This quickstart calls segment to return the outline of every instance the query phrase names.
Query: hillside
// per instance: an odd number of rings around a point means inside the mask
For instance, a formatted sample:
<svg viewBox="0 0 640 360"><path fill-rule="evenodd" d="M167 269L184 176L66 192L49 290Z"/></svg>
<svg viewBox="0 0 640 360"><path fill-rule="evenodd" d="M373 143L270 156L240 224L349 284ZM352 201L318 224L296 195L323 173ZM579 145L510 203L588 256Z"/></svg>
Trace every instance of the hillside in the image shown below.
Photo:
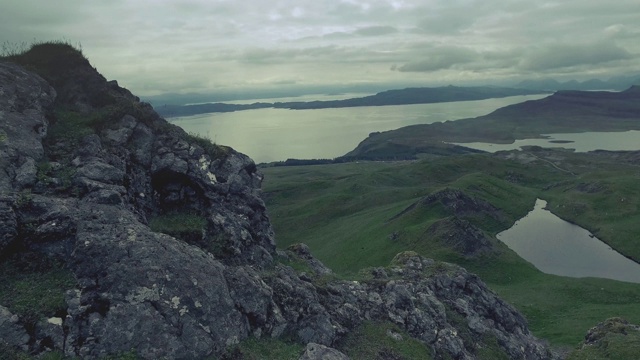
<svg viewBox="0 0 640 360"><path fill-rule="evenodd" d="M517 139L540 138L542 134L559 133L572 133L590 131L623 131L640 129L640 87L634 86L622 92L614 92L560 91L548 97L512 105L499 109L487 115L474 118L423 125L415 125L385 132L372 134L358 145L354 150L345 155L346 158L392 158L400 156L411 158L420 153L434 153L433 148L438 149L438 153L460 153L453 145L444 144L448 142L460 143L471 142L509 143Z"/></svg>
<svg viewBox="0 0 640 360"><path fill-rule="evenodd" d="M439 260L460 265L477 274L492 289L521 311L526 317L534 334L566 350L579 347L587 331L596 324L610 317L623 317L636 324L640 321L640 285L611 280L590 278L572 278L543 274L510 250L494 236L507 228L533 208L536 198L548 200L548 209L564 219L584 227L618 251L638 261L640 252L637 236L640 232L640 191L637 180L640 163L640 152L612 152L574 153L570 151L533 148L527 150L492 154L472 154L398 162L366 162L311 166L266 168L264 188L267 206L281 248L298 241L306 242L317 257L345 277L364 268L385 264L399 251L407 250ZM613 334L618 352L624 345L625 337ZM634 359L629 355L610 359ZM638 346L634 339L628 346ZM583 355L589 352L586 344Z"/></svg>
<svg viewBox="0 0 640 360"><path fill-rule="evenodd" d="M499 358L556 359L546 344L530 334L526 320L515 308L498 297L477 276L456 265L439 262L412 252L400 252L384 265L364 270L349 279L338 275L314 258L306 245L298 244L276 251L274 232L259 190L263 178L252 160L232 149L189 134L165 121L147 104L98 73L80 51L64 43L44 43L0 60L0 356L11 359L47 358L238 359L321 359L327 357L361 359L494 359Z"/></svg>
<svg viewBox="0 0 640 360"><path fill-rule="evenodd" d="M449 86L433 88L410 88L384 91L370 96L340 100L296 102L277 102L273 103L259 102L246 104L209 103L205 104L183 105L171 105L157 106L156 110L162 115L168 117L184 116L214 112L229 112L263 108L276 108L296 110L334 108L369 106L381 106L436 103L443 102L466 101L522 95L528 95L545 93L541 91L499 87L464 87Z"/></svg>

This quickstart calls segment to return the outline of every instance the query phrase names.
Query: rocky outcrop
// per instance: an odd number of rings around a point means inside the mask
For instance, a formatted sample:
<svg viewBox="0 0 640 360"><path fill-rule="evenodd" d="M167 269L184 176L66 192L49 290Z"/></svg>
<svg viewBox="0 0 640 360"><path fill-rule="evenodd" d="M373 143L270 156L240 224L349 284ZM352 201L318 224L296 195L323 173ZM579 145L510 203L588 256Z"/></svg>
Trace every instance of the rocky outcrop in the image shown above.
<svg viewBox="0 0 640 360"><path fill-rule="evenodd" d="M158 117L148 104L139 103L124 90L109 93L109 97L122 94L107 110L120 116L88 129L89 134L79 137L77 146L66 153L59 150L68 148L69 137L47 138L47 129L65 120L59 111L52 116L56 92L40 77L16 65L0 63L2 155L0 214L0 254L4 259L13 251L34 251L62 261L73 273L78 285L66 292L67 310L59 325L61 337L49 337L48 346L64 351L67 355L93 358L135 350L143 358L196 358L224 352L227 347L246 337L259 326L249 320L262 304L251 303L244 297L236 301L241 290L252 289L246 283L259 279L252 268L229 268L224 264L247 265L257 268L270 266L275 249L274 235L259 193L261 178L252 160L230 149L213 147L221 153L208 152L197 138L192 137ZM196 246L150 230L147 220L170 212L186 212L204 218L207 225L202 228L202 241ZM109 84L91 68L80 71L91 74L91 80L64 81L63 102L75 109L72 115L81 114L101 105L92 100L99 96L92 90L81 96L88 85L112 90L115 85ZM12 314L3 329L15 333L20 326L39 328L30 335L29 344L38 344L49 326L25 323ZM69 185L61 190L59 171L40 172L40 164L63 169ZM119 115L119 106L132 112ZM42 140L47 139L48 154ZM246 287L231 289L231 285ZM260 329L270 330L266 324Z"/></svg>
<svg viewBox="0 0 640 360"><path fill-rule="evenodd" d="M484 200L478 199L468 195L463 191L456 189L445 188L445 189L438 191L423 198L412 204L396 215L388 220L391 221L408 213L419 207L434 208L438 207L449 215L454 215L460 217L471 217L484 216L489 217L497 221L504 221L505 217L499 209Z"/></svg>
<svg viewBox="0 0 640 360"><path fill-rule="evenodd" d="M454 250L466 257L474 257L480 255L485 255L499 250L495 240L486 235L482 230L472 224L468 221L455 217L451 217L434 222L427 230L427 235L438 240L443 245Z"/></svg>
<svg viewBox="0 0 640 360"><path fill-rule="evenodd" d="M332 319L347 329L365 320L378 320L389 321L404 329L411 335L432 347L438 356L449 356L456 359L474 359L477 351L486 338L495 338L510 359L543 359L552 357L547 348L531 335L527 328L525 319L512 307L493 294L477 277L454 265L435 262L410 252L398 254L390 267L384 270L372 269L370 280L357 282L336 282L328 284L321 292L321 301L332 315Z"/></svg>
<svg viewBox="0 0 640 360"><path fill-rule="evenodd" d="M501 247L495 239L488 236L472 222L487 222L506 225L507 220L502 211L486 201L473 197L458 189L446 188L421 198L387 221L391 222L407 215L420 208L438 212L445 218L437 221L430 226L425 233L425 236L436 240L441 244L468 258L500 251ZM397 235L392 234L392 238Z"/></svg>
<svg viewBox="0 0 640 360"><path fill-rule="evenodd" d="M640 340L640 326L633 324L622 318L617 317L607 319L588 330L584 340L580 347L567 356L567 360L590 359L634 359L638 357L637 351Z"/></svg>
<svg viewBox="0 0 640 360"><path fill-rule="evenodd" d="M436 358L472 359L486 337L493 339L510 358L543 359L552 357L546 348L528 332L524 318L485 287L478 278L455 266L435 262L410 253L400 254L389 268L371 269L361 282L339 280L301 244L277 255L274 236L259 189L262 178L251 159L229 148L217 146L190 135L160 118L151 108L114 83L109 83L79 59L74 74L82 79L51 79L62 98L54 101L56 92L41 78L15 65L0 63L0 134L6 134L0 143L3 165L0 178L0 262L20 253L35 253L60 263L72 274L75 284L64 289L63 309L37 319L0 306L0 334L8 345L34 353L55 349L73 357L96 358L133 351L143 359L168 358L189 359L223 355L229 348L248 337L289 337L308 345L302 358L345 358L334 348L348 332L368 321L392 322L431 348ZM188 238L177 238L151 229L150 222L177 214L197 220ZM72 120L84 128L76 134L56 134L55 127ZM305 265L310 271L300 273L276 260L282 258Z"/></svg>

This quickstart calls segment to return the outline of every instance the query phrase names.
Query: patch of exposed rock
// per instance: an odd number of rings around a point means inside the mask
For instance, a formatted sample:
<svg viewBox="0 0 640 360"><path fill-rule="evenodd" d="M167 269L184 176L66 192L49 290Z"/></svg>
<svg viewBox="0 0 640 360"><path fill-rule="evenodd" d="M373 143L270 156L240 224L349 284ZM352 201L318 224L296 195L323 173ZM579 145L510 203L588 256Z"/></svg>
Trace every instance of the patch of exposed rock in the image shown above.
<svg viewBox="0 0 640 360"><path fill-rule="evenodd" d="M502 211L486 201L470 196L458 189L446 188L429 195L415 202L393 217L388 221L392 221L408 214L420 208L442 212L447 217L436 222L427 229L425 236L436 239L443 245L450 248L466 257L472 257L498 251L497 241L487 236L481 229L474 225L469 220L487 220L498 223L503 223L507 220ZM391 239L398 235L392 234Z"/></svg>
<svg viewBox="0 0 640 360"><path fill-rule="evenodd" d="M427 230L427 235L436 239L443 245L452 249L466 257L472 257L497 251L496 240L489 237L482 230L465 220L455 217L449 217L437 221L430 226Z"/></svg>
<svg viewBox="0 0 640 360"><path fill-rule="evenodd" d="M64 121L64 117L51 115L56 92L42 78L14 65L0 63L0 146L0 262L16 251L33 251L61 262L73 275L76 285L64 291L64 315L34 321L0 305L0 334L4 343L35 354L52 349L73 357L92 359L134 351L141 358L193 359L219 355L244 338L290 336L308 346L303 357L318 358L322 352L341 359L332 349L348 332L366 321L391 321L431 348L436 358L472 359L486 337L492 337L510 358L543 359L552 357L545 346L531 335L522 316L491 292L478 278L460 268L406 253L398 256L391 267L372 269L363 282L339 280L302 245L291 248L285 256L307 264L311 273L300 273L274 260L276 255L274 236L259 189L262 178L251 159L228 148L214 149L160 118L149 105L142 103L80 62L82 69L73 71L81 79L54 79L63 97L54 104L73 107L74 116L110 109L109 118L82 136L72 150L65 152L70 142L46 136L51 121ZM177 212L192 215L205 220L196 240L188 241L150 230L149 220ZM464 197L453 193L438 200L457 210ZM105 98L94 89L107 89Z"/></svg>
<svg viewBox="0 0 640 360"><path fill-rule="evenodd" d="M457 189L446 188L429 195L412 204L389 220L389 222L408 213L419 207L432 208L440 206L446 213L460 217L489 217L498 221L504 221L504 216L500 210L486 201L469 196L464 192Z"/></svg>
<svg viewBox="0 0 640 360"><path fill-rule="evenodd" d="M349 357L345 355L339 351L335 349L331 348L318 344L313 343L309 343L306 347L305 351L301 357L297 360L349 360Z"/></svg>

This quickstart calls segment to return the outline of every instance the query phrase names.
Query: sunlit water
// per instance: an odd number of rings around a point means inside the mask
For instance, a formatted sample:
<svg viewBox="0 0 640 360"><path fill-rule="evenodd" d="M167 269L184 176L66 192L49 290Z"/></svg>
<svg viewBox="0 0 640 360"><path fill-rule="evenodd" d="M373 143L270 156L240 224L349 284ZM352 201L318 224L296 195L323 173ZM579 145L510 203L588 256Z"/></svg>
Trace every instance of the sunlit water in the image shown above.
<svg viewBox="0 0 640 360"><path fill-rule="evenodd" d="M211 138L216 143L229 146L252 157L257 163L262 162L281 161L291 158L305 159L324 158L333 158L343 155L352 150L372 132L390 130L414 124L427 124L436 122L481 116L508 105L542 98L547 95L529 95L486 100L427 104L303 110L271 109L261 109L241 111L229 113L213 113L168 119L173 123L181 127L188 132Z"/></svg>
<svg viewBox="0 0 640 360"><path fill-rule="evenodd" d="M583 228L567 222L561 219L545 209L546 201L538 199L533 210L524 217L516 222L513 227L498 234L497 238L503 242L520 256L545 273L573 277L595 277L612 279L629 282L640 283L640 265L617 252Z"/></svg>

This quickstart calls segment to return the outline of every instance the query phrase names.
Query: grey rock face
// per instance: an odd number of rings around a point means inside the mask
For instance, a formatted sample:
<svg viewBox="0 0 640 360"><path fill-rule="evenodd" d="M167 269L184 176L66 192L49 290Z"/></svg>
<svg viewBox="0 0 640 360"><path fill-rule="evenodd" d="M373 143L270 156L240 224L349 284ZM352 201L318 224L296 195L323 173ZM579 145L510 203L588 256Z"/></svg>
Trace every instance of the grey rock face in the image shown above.
<svg viewBox="0 0 640 360"><path fill-rule="evenodd" d="M5 248L11 244L14 240L17 234L17 221L15 213L12 206L13 204L13 199L9 198L0 198L0 255L3 255Z"/></svg>
<svg viewBox="0 0 640 360"><path fill-rule="evenodd" d="M12 346L14 346L22 350L27 350L30 338L24 327L20 325L18 316L13 314L6 308L0 305L0 341Z"/></svg>
<svg viewBox="0 0 640 360"><path fill-rule="evenodd" d="M35 185L37 172L35 161L33 158L27 157L25 161L16 169L16 174L14 180L15 183L18 188L23 188Z"/></svg>
<svg viewBox="0 0 640 360"><path fill-rule="evenodd" d="M16 65L5 63L0 63L0 194L12 192L14 179L18 174L18 186L32 185L35 175L35 162L41 159L44 154L42 143L42 138L46 136L49 123L45 116L45 110L52 105L56 95L56 91L40 77L31 73Z"/></svg>
<svg viewBox="0 0 640 360"><path fill-rule="evenodd" d="M224 274L224 267L211 254L162 234L153 233L130 213L110 206L86 204L80 207L79 224L73 258L75 274L80 284L86 284L77 295L80 301L72 301L71 316L64 322L69 324L71 341L66 352L84 357L97 357L133 348L144 358L156 358L166 356L172 358L197 358L209 354L222 352L225 346L233 344L247 336L248 328L247 320L234 306ZM99 339L111 339L107 344ZM98 222L91 220L96 217L100 218Z"/></svg>
<svg viewBox="0 0 640 360"><path fill-rule="evenodd" d="M18 66L0 62L0 120L0 127L5 135L3 135L4 141L0 145L4 150L3 157L8 155L11 159L20 156L27 156L33 159L39 159L43 156L42 139L47 133L48 122L44 115L44 111L53 104L56 94L55 90L40 77L29 72Z"/></svg>

